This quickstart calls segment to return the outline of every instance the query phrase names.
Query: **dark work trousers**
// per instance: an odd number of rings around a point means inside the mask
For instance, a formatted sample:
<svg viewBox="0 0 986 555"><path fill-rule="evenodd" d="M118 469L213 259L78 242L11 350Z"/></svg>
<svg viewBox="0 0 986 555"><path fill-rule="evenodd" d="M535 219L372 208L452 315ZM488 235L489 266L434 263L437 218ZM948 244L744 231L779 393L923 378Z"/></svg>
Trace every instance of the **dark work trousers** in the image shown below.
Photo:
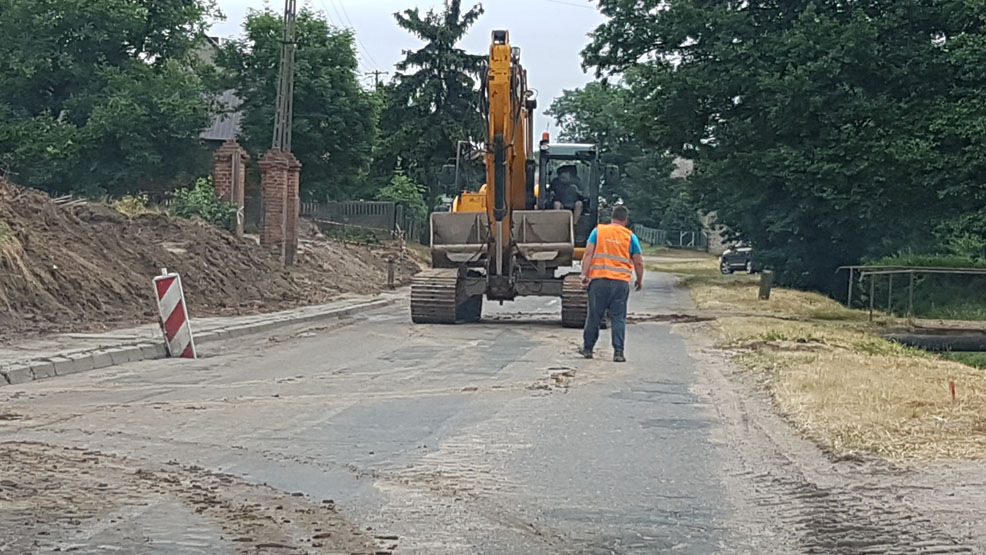
<svg viewBox="0 0 986 555"><path fill-rule="evenodd" d="M612 343L615 352L624 352L627 308L630 286L630 282L603 278L596 278L591 280L588 291L588 311L584 331L584 348L588 351L592 351L599 337L600 325L608 310L611 319Z"/></svg>

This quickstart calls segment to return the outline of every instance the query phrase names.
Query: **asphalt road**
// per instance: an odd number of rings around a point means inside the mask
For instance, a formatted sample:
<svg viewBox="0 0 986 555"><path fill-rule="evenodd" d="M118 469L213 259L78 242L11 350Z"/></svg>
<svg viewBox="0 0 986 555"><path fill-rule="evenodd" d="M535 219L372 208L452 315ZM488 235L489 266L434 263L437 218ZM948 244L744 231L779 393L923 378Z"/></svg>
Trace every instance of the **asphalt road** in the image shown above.
<svg viewBox="0 0 986 555"><path fill-rule="evenodd" d="M264 484L274 488L254 504L244 489L242 506L281 511L283 500L310 500L312 505L333 506L345 523L386 550L401 554L710 553L755 552L757 528L745 527L731 453L725 446L723 420L701 391L697 363L668 324L643 322L628 326L627 365L601 358L587 362L575 355L581 333L557 325L557 302L542 299L488 308L482 323L457 326L411 326L405 306L398 306L330 327L299 328L216 347L201 360L142 363L27 385L3 395L8 417L0 423L0 441L76 447L107 458L228 474L242 488ZM58 514L36 508L37 523L12 529L7 545L47 553L70 545L77 552L201 553L266 552L254 535L232 542L231 524L216 518L245 519L234 510L221 514L199 511L177 489L179 480L154 480L163 490L151 492L144 486L120 486L114 507L94 508L66 525ZM689 306L688 296L666 277L651 274L647 291L632 296L632 313L673 313ZM609 341L605 334L597 352L608 353ZM13 535L40 534L28 544ZM322 552L312 542L300 551ZM186 487L203 489L198 477Z"/></svg>

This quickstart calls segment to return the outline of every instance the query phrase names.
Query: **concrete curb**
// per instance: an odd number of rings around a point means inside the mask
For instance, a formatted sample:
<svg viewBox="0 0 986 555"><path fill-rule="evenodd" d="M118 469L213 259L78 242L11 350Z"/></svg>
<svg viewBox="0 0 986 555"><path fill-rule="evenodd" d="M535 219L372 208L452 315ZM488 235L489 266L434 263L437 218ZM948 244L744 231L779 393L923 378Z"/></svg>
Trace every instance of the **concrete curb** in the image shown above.
<svg viewBox="0 0 986 555"><path fill-rule="evenodd" d="M96 350L62 354L0 368L0 386L17 385L48 378L111 367L132 362L161 359L167 356L165 343L142 342L133 344L125 344ZM196 333L194 337L197 345L201 345L271 331L281 327L334 318L345 318L363 311L386 307L398 303L399 298L375 300L333 309L301 315L272 315L270 320Z"/></svg>

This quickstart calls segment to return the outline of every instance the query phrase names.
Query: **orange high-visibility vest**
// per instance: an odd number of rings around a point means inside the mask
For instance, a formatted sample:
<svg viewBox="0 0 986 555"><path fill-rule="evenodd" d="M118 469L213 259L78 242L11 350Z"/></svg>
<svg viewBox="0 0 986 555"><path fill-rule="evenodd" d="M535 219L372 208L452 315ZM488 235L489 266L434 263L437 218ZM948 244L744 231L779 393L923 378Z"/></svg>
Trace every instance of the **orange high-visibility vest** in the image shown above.
<svg viewBox="0 0 986 555"><path fill-rule="evenodd" d="M625 226L617 224L600 224L596 230L596 246L591 262L589 275L590 279L603 278L628 282L632 280L633 272L633 264L630 254L633 232Z"/></svg>

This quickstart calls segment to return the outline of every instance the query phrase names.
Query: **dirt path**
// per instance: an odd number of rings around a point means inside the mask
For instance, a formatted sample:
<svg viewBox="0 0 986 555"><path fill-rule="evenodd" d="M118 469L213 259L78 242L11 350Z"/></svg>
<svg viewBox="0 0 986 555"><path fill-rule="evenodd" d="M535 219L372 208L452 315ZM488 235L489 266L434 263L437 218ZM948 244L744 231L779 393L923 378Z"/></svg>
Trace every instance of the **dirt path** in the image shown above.
<svg viewBox="0 0 986 555"><path fill-rule="evenodd" d="M0 468L4 469L0 486L0 531L0 553L58 552L99 553L110 548L125 552L145 551L147 542L154 541L158 552L229 552L229 541L235 553L387 553L388 538L375 540L335 513L333 501L312 502L299 494L290 496L265 486L250 485L235 477L171 463L157 465L117 457L97 451L54 447L35 443L0 443Z"/></svg>

